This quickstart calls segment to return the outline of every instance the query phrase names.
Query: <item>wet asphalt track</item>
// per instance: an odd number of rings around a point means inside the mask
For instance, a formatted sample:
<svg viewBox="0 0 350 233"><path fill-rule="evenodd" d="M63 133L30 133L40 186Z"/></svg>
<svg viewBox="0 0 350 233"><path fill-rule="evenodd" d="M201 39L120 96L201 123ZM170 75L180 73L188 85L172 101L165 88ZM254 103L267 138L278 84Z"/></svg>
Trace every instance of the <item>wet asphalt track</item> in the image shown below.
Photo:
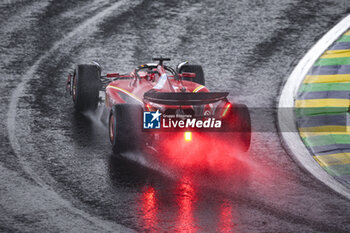
<svg viewBox="0 0 350 233"><path fill-rule="evenodd" d="M65 76L74 64L95 60L102 64L105 71L127 72L137 65L149 61L153 55L171 56L173 65L185 60L203 65L207 80L207 86L212 90L232 92L231 97L252 107L274 108L283 81L306 51L329 29L350 11L347 1L257 1L137 1L12 1L0 2L0 50L1 99L0 104L0 139L1 143L0 166L0 232L105 232L134 230L138 231L179 232L350 232L350 201L340 196L299 168L286 153L276 132L255 132L249 154L240 154L230 151L218 154L216 150L209 152L205 169L185 169L163 159L130 154L121 159L112 155L105 128L96 119L96 115L82 116L74 111L71 101L64 93ZM275 131L275 114L268 114L263 117L267 128ZM262 115L252 115L253 125L258 126Z"/></svg>

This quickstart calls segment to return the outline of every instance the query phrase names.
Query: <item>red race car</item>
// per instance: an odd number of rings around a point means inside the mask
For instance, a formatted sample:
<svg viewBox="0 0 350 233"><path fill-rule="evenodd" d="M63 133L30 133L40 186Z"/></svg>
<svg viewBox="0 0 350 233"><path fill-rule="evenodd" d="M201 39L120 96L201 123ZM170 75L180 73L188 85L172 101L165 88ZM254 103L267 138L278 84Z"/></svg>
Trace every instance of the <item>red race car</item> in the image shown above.
<svg viewBox="0 0 350 233"><path fill-rule="evenodd" d="M82 112L96 110L99 104L105 102L104 113L109 131L109 136L114 153L119 153L130 150L142 150L146 148L151 148L156 151L160 144L176 133L184 135L178 139L190 143L195 143L192 133L199 133L208 137L221 137L232 145L238 145L241 151L246 151L250 148L251 134L251 124L248 108L244 105L229 102L227 98L228 92L210 92L205 86L205 80L201 65L190 65L186 62L181 63L174 69L163 64L165 60L170 62L170 58L152 58L159 63L153 63L141 65L128 74L110 73L101 76L101 67L98 63L77 65L75 71L68 75L67 88L72 97L75 109ZM100 95L101 91L105 95Z"/></svg>

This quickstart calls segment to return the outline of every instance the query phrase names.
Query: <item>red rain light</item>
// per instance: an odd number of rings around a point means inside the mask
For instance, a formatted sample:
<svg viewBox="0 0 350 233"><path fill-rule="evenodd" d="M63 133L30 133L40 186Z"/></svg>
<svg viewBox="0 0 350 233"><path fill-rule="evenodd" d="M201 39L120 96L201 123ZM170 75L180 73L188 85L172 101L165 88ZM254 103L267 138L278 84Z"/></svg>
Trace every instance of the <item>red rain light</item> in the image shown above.
<svg viewBox="0 0 350 233"><path fill-rule="evenodd" d="M185 141L192 141L192 133L190 132L186 132L185 131L184 136Z"/></svg>

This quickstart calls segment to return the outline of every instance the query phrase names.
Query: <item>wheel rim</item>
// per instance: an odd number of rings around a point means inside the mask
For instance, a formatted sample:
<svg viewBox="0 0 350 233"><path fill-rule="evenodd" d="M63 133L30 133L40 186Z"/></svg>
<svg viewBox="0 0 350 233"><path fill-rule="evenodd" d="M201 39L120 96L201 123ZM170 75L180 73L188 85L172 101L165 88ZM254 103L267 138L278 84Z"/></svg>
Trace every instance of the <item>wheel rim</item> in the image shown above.
<svg viewBox="0 0 350 233"><path fill-rule="evenodd" d="M114 143L115 131L114 133L115 128L115 124L113 115L111 114L109 121L109 134L110 140L112 144Z"/></svg>

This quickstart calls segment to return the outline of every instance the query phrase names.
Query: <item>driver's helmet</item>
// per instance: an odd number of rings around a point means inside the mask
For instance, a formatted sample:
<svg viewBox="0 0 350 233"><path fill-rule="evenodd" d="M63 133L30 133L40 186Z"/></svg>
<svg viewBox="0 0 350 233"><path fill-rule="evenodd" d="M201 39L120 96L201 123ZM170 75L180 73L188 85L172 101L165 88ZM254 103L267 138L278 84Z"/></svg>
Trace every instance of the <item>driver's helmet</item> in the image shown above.
<svg viewBox="0 0 350 233"><path fill-rule="evenodd" d="M152 72L154 73L149 73L148 76L148 80L151 81L155 81L159 76L158 72ZM150 68L152 69L148 69L151 71L157 71L157 68Z"/></svg>

